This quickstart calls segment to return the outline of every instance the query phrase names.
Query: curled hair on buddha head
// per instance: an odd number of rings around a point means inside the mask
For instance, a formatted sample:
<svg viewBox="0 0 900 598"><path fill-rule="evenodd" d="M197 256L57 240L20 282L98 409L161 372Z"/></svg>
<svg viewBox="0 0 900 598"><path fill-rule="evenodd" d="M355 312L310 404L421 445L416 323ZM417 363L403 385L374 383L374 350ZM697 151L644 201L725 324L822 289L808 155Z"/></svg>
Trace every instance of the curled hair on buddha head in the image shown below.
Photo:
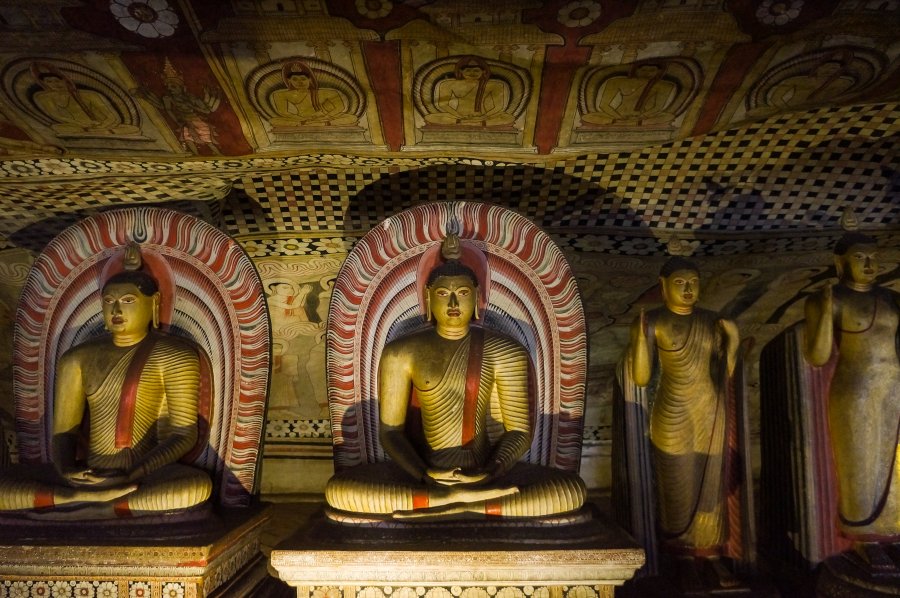
<svg viewBox="0 0 900 598"><path fill-rule="evenodd" d="M151 297L160 290L157 281L151 276L145 272L138 270L128 270L118 273L109 278L104 284L104 288L112 284L133 284L144 296Z"/></svg>
<svg viewBox="0 0 900 598"><path fill-rule="evenodd" d="M874 238L859 232L853 231L846 233L839 239L834 248L834 255L843 256L849 251L852 246L857 245L877 245L877 242Z"/></svg>
<svg viewBox="0 0 900 598"><path fill-rule="evenodd" d="M465 276L472 280L473 286L478 286L477 278L473 270L456 260L451 260L443 263L432 270L429 275L426 282L426 287L431 287L436 280L442 277L461 276Z"/></svg>
<svg viewBox="0 0 900 598"><path fill-rule="evenodd" d="M695 272L699 272L699 269L695 263L681 256L675 256L668 259L662 267L659 274L662 277L667 278L675 272L681 270L687 270Z"/></svg>
<svg viewBox="0 0 900 598"><path fill-rule="evenodd" d="M119 283L124 284L132 284L137 287L140 292L147 297L151 297L159 292L159 285L155 278L141 269L143 265L143 258L139 244L135 242L129 242L125 247L122 265L124 270L110 277L103 285L104 289L107 285Z"/></svg>

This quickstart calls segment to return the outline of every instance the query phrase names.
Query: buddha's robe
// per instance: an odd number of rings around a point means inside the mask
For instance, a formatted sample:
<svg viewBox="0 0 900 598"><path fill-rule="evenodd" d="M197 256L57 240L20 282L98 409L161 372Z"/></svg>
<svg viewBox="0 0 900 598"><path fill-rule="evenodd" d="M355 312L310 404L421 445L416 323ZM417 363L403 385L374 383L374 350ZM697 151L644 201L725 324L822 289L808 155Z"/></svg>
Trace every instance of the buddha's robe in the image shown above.
<svg viewBox="0 0 900 598"><path fill-rule="evenodd" d="M548 467L518 462L529 447L532 429L529 395L529 360L524 348L510 339L492 334L473 331L459 343L439 383L428 391L413 388L407 419L407 435L428 467L478 469L494 462L501 462L506 474L491 482L489 486L518 486L519 493L490 501L484 508L489 515L523 517L556 514L578 509L583 503L586 493L583 481L577 475ZM391 461L354 467L331 478L326 488L326 501L334 508L355 513L386 514L429 507L429 493L435 486L413 478ZM467 384L477 390L466 395Z"/></svg>
<svg viewBox="0 0 900 598"><path fill-rule="evenodd" d="M624 359L619 375L618 400L624 401L631 427L623 432L627 446L615 450L627 452L627 464L618 456L618 467L627 467L622 482L629 504L617 505L633 533L656 559L657 537L665 551L698 556L726 556L738 559L746 558L745 536L749 512L746 463L740 458L745 446L744 427L739 390L740 364L729 377L726 362L725 340L718 326L719 314L696 307L690 315L677 316L664 307L647 312L647 337L653 365L653 376L647 388L634 384L630 358ZM690 319L686 334L671 338L672 347L659 346L661 331L671 325L671 319Z"/></svg>
<svg viewBox="0 0 900 598"><path fill-rule="evenodd" d="M723 386L724 367L716 367L713 357L718 347L717 339L716 314L696 309L691 316L691 326L683 345L666 349L657 345L657 356L660 376L650 416L650 439L653 446L653 456L660 524L664 539L695 548L709 548L723 545L727 534L727 521L725 514L724 464L726 421L726 400Z"/></svg>
<svg viewBox="0 0 900 598"><path fill-rule="evenodd" d="M835 321L836 359L827 402L828 425L838 487L838 511L841 530L849 536L900 537L900 412L900 310L897 295L886 289L874 288L865 301L855 302L870 307L868 325L858 330L841 329L839 318ZM856 293L837 288L834 293L838 311L851 309L846 296Z"/></svg>
<svg viewBox="0 0 900 598"><path fill-rule="evenodd" d="M116 501L115 508L118 515L186 508L203 502L209 498L212 487L210 479L203 471L176 462L192 449L197 438L200 367L198 354L191 345L174 337L153 333L119 357L101 383L85 397L90 417L87 453L87 466L94 469L131 471L138 466L141 472L137 490ZM57 488L67 483L48 467L18 467L3 473L0 479L0 510L17 510L53 506L53 495ZM102 354L111 341L105 338L74 347L63 359L83 361Z"/></svg>

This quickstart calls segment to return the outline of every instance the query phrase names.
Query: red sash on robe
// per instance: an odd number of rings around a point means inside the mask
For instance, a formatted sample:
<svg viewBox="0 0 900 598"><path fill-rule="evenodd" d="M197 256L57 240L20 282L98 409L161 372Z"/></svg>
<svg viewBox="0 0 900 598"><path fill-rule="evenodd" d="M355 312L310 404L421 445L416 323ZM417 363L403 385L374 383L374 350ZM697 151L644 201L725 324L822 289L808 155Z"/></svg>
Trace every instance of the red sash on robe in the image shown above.
<svg viewBox="0 0 900 598"><path fill-rule="evenodd" d="M145 365L158 339L157 335L150 333L139 345L127 371L120 396L115 435L115 448L131 448L133 441L133 426L138 388Z"/></svg>

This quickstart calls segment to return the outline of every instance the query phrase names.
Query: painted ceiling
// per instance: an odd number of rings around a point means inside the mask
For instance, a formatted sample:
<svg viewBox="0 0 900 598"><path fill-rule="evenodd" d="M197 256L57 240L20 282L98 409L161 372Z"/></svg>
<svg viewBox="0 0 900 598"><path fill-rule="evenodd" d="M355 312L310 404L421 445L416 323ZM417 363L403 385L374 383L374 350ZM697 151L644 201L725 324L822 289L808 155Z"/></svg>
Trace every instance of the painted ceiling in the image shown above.
<svg viewBox="0 0 900 598"><path fill-rule="evenodd" d="M699 251L721 253L738 239L784 233L816 236L822 230L837 230L842 213L853 211L862 227L877 232L897 229L900 213L897 141L900 89L900 4L895 0L583 0L478 2L473 0L4 0L0 5L0 247L37 250L62 227L92 211L128 203L164 204L203 215L237 236L295 231L364 232L392 213L422 200L479 199L511 206L575 245L591 234L614 253L663 253L668 242L711 238Z"/></svg>

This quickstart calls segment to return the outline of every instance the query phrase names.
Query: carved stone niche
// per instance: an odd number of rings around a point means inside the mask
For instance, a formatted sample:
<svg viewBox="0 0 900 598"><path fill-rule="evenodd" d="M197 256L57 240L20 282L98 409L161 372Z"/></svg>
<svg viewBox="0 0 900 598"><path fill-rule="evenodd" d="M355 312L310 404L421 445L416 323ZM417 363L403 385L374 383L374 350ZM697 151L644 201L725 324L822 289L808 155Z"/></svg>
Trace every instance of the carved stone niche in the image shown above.
<svg viewBox="0 0 900 598"><path fill-rule="evenodd" d="M234 239L195 217L168 210L139 207L105 212L77 223L52 240L35 261L23 290L15 324L15 370L14 387L19 464L6 473L7 479L20 475L17 468L51 469L55 379L60 358L68 349L102 335L101 288L109 277L122 270L128 245L138 244L144 267L157 281L160 289L159 332L194 346L200 358L198 440L180 463L205 472L212 482L211 497L204 503L190 508L135 516L65 520L43 517L41 510L1 514L0 596L187 596L238 595L249 591L267 575L259 538L269 516L257 500L257 478L269 372L269 323L261 283L253 264Z"/></svg>
<svg viewBox="0 0 900 598"><path fill-rule="evenodd" d="M575 279L561 251L547 235L523 216L502 207L474 202L426 203L391 217L362 238L345 261L335 283L328 316L327 357L328 393L337 476L356 468L381 467L388 458L379 438L378 368L383 347L390 341L431 327L424 319L424 282L436 261L437 249L449 232L455 232L479 281L477 297L479 320L471 325L513 339L529 354L533 378L531 389L532 434L530 447L519 461L576 474L580 465L587 361L587 339L584 314ZM537 596L580 598L609 596L644 563L644 554L634 541L590 504L559 515L535 518L490 516L478 519L401 521L391 516L361 516L327 507L270 554L270 568L303 598L315 595L375 598L387 596L450 598L454 596L518 598Z"/></svg>

